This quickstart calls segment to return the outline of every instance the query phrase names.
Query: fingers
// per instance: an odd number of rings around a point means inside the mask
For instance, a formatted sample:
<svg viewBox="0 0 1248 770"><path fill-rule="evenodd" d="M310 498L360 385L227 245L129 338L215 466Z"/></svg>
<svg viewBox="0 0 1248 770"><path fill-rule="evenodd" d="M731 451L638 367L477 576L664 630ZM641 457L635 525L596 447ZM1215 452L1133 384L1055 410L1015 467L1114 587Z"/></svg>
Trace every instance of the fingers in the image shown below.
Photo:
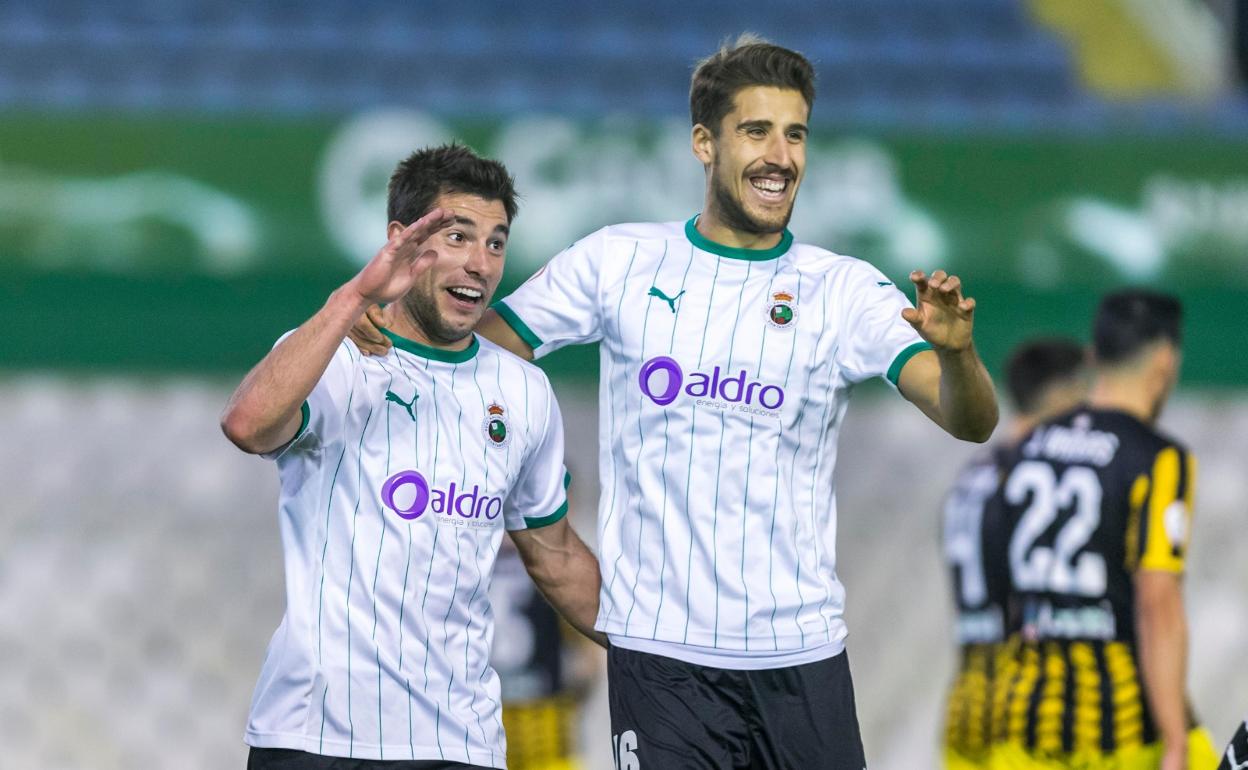
<svg viewBox="0 0 1248 770"><path fill-rule="evenodd" d="M901 317L913 326L917 327L921 325L923 314L917 309L910 307L906 307L901 312Z"/></svg>
<svg viewBox="0 0 1248 770"><path fill-rule="evenodd" d="M378 330L383 324L382 308L378 305L373 305L368 308L365 313L353 326L349 333L351 338L363 354L383 356L387 354L391 346L390 340Z"/></svg>
<svg viewBox="0 0 1248 770"><path fill-rule="evenodd" d="M961 293L962 283L958 276L949 274L945 271L937 269L929 277L921 270L912 271L910 277L916 286L919 296L931 299L938 298L948 305L955 305L960 307L964 298Z"/></svg>
<svg viewBox="0 0 1248 770"><path fill-rule="evenodd" d="M400 231L390 240L388 247L395 252L410 258L420 253L408 253L409 249L422 243L435 233L448 226L454 221L454 213L451 209L435 208Z"/></svg>

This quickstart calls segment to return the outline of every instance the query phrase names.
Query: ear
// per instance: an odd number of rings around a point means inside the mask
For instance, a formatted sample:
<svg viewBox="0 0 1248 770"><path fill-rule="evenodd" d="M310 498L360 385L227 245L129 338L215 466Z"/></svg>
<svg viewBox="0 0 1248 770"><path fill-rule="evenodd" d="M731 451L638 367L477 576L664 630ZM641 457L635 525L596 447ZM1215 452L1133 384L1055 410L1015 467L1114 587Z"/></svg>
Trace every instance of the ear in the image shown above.
<svg viewBox="0 0 1248 770"><path fill-rule="evenodd" d="M712 130L700 123L693 126L691 137L693 155L705 166L709 167L714 163L716 151L716 140Z"/></svg>
<svg viewBox="0 0 1248 770"><path fill-rule="evenodd" d="M386 236L388 241L393 238L399 233L406 229L406 225L397 221L392 221L388 224Z"/></svg>

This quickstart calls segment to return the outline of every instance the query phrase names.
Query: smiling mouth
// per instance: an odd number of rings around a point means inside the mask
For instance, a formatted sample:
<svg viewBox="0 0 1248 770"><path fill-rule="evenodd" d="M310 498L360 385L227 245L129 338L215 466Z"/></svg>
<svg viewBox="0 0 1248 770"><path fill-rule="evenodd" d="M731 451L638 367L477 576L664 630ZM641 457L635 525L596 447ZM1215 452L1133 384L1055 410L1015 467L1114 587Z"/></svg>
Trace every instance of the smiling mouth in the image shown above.
<svg viewBox="0 0 1248 770"><path fill-rule="evenodd" d="M755 176L749 178L750 185L764 201L775 202L782 202L785 198L791 181L788 177L765 176Z"/></svg>
<svg viewBox="0 0 1248 770"><path fill-rule="evenodd" d="M484 299L484 292L478 288L457 286L447 288L446 291L456 302L471 306L479 305Z"/></svg>

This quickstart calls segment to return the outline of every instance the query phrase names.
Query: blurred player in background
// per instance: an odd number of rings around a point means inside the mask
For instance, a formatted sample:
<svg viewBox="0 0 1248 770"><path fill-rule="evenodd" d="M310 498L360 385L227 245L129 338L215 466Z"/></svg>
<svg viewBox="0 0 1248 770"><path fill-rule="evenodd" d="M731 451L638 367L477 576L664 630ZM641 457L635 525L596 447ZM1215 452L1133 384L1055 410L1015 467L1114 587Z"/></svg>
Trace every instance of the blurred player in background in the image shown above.
<svg viewBox="0 0 1248 770"><path fill-rule="evenodd" d="M1180 364L1181 306L1173 296L1136 289L1106 296L1098 309L1093 331L1094 381L1088 405L1041 424L1005 460L1002 485L997 497L1008 527L1008 558L1012 611L1020 612L1021 644L1018 657L998 674L1005 683L1004 722L995 726L1002 741L993 748L994 762L1005 768L1113 768L1117 770L1212 770L1218 761L1205 731L1196 728L1185 694L1188 641L1181 583L1190 540L1196 464L1184 446L1157 430L1156 421L1176 381Z"/></svg>
<svg viewBox="0 0 1248 770"><path fill-rule="evenodd" d="M492 649L491 664L500 676L509 770L575 770L583 766L579 758L580 707L590 686L601 673L601 650L571 630L541 595L531 577L527 573L516 549L504 541L495 568L489 592L495 622L496 642Z"/></svg>
<svg viewBox="0 0 1248 770"><path fill-rule="evenodd" d="M579 629L591 634L598 601L599 565L568 524L561 412L543 372L472 333L502 274L507 238L516 208L512 178L500 164L480 158L458 145L421 150L401 163L389 182L388 243L308 321L279 341L237 388L222 417L223 431L241 449L275 458L281 482L280 517L286 576L286 612L269 648L252 702L247 730L250 768L360 768L401 766L412 770L506 766L498 678L488 663L492 631L487 586L505 528L541 589ZM363 358L345 335L368 306L388 302L383 321L394 348L385 357Z"/></svg>
<svg viewBox="0 0 1248 770"><path fill-rule="evenodd" d="M999 486L1001 464L1010 449L1041 422L1072 409L1087 396L1088 386L1084 347L1070 339L1037 339L1020 344L1008 358L1005 374L1008 392L1016 410L1006 433L993 448L972 460L959 474L945 503L942 526L945 559L951 574L956 612L959 666L947 700L944 737L946 766L951 770L965 770L988 767L995 672L999 656L1007 654L1006 602L1009 588L1001 523L990 519L995 509L987 505Z"/></svg>
<svg viewBox="0 0 1248 770"><path fill-rule="evenodd" d="M608 672L614 758L618 768L781 768L861 770L865 764L845 646L844 590L836 574L834 469L839 429L854 385L876 377L887 380L937 424L956 437L984 442L998 420L995 391L972 343L974 300L962 296L960 280L941 271L912 273L916 307L879 270L862 261L796 242L787 227L805 170L808 123L814 99L814 67L795 52L747 36L701 62L693 76L690 98L693 154L704 167L706 182L702 212L682 221L608 226L559 254L483 319L482 332L525 358L539 357L569 344L601 342L599 540L604 583L597 629L609 635Z"/></svg>

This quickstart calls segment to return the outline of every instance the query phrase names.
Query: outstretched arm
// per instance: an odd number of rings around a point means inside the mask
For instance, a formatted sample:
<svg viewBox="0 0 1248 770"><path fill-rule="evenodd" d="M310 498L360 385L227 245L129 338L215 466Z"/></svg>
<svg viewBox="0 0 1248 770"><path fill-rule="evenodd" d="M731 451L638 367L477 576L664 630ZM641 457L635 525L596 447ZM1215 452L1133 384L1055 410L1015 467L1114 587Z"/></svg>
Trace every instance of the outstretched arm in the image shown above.
<svg viewBox="0 0 1248 770"><path fill-rule="evenodd" d="M532 579L549 602L577 630L600 645L606 647L606 636L593 629L599 607L600 571L597 559L564 518L551 525L531 530L516 530L509 533Z"/></svg>
<svg viewBox="0 0 1248 770"><path fill-rule="evenodd" d="M221 418L221 426L226 436L243 451L257 454L275 450L294 438L300 427L302 405L324 373L334 353L352 326L370 305L395 300L407 292L417 275L425 271L436 260L436 253L426 243L429 237L450 223L451 211L436 209L405 228L392 222L389 241L353 279L332 293L324 307L276 346L249 372L232 396Z"/></svg>
<svg viewBox="0 0 1248 770"><path fill-rule="evenodd" d="M993 383L974 347L972 335L975 300L962 297L960 279L939 270L928 277L921 271L914 271L910 277L916 288L916 307L903 309L902 316L934 350L918 353L906 363L899 376L898 387L903 395L946 431L959 439L982 442L990 437L998 419L998 408Z"/></svg>

